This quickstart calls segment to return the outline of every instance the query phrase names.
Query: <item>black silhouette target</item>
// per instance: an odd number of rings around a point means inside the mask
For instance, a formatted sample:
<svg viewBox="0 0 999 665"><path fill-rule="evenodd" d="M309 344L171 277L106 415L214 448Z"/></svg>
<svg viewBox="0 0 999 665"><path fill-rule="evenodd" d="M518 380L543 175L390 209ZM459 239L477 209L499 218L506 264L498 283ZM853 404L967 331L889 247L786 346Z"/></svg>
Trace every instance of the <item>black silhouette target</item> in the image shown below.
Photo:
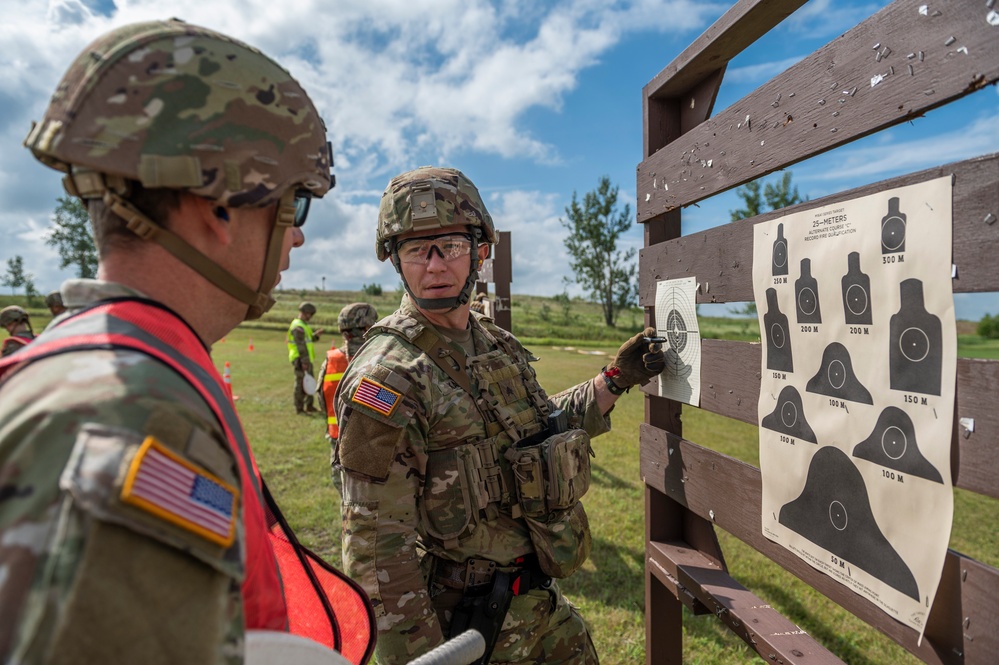
<svg viewBox="0 0 999 665"><path fill-rule="evenodd" d="M793 360L789 336L789 324L788 317L780 311L776 289L768 288L766 292L767 304L767 309L763 319L763 323L767 345L767 367L772 370L785 371L793 371Z"/></svg>
<svg viewBox="0 0 999 665"><path fill-rule="evenodd" d="M867 489L863 477L845 453L831 445L817 450L810 463L804 487L799 496L781 508L778 519L781 524L844 561L865 571L900 592L919 601L918 586L912 572L881 531L874 517Z"/></svg>
<svg viewBox="0 0 999 665"><path fill-rule="evenodd" d="M882 219L881 234L882 254L905 252L906 225L907 221L906 215L899 210L899 197L891 197L889 201L888 213Z"/></svg>
<svg viewBox="0 0 999 665"><path fill-rule="evenodd" d="M902 473L939 483L944 483L941 474L922 454L917 444L915 428L909 415L902 409L890 405L882 411L872 433L863 441L855 446L853 450L854 457L867 460Z"/></svg>
<svg viewBox="0 0 999 665"><path fill-rule="evenodd" d="M801 273L795 284L795 294L796 314L798 323L821 323L821 314L818 296L818 282L810 273L810 259L805 258L800 261Z"/></svg>
<svg viewBox="0 0 999 665"><path fill-rule="evenodd" d="M782 223L779 223L777 229L777 237L773 243L772 254L772 274L776 276L788 274L788 250L787 241L783 234L784 227Z"/></svg>
<svg viewBox="0 0 999 665"><path fill-rule="evenodd" d="M823 353L821 364L819 370L806 384L806 391L814 393L823 394L843 400L869 404L873 404L873 399L870 392L860 381L855 374L849 352L845 346L838 342L833 342L827 346Z"/></svg>
<svg viewBox="0 0 999 665"><path fill-rule="evenodd" d="M940 396L943 356L942 324L940 319L925 309L923 295L923 284L919 279L905 279L900 285L900 309L890 320L889 351L890 385L893 390L910 391Z"/></svg>
<svg viewBox="0 0 999 665"><path fill-rule="evenodd" d="M787 385L783 388L777 400L777 406L773 412L762 419L761 423L762 427L788 435L792 437L813 443L818 443L814 432L806 420L800 394L794 386Z"/></svg>
<svg viewBox="0 0 999 665"><path fill-rule="evenodd" d="M848 256L848 270L841 280L845 322L851 324L870 325L873 319L871 297L870 277L861 271L860 264L860 253L851 251Z"/></svg>

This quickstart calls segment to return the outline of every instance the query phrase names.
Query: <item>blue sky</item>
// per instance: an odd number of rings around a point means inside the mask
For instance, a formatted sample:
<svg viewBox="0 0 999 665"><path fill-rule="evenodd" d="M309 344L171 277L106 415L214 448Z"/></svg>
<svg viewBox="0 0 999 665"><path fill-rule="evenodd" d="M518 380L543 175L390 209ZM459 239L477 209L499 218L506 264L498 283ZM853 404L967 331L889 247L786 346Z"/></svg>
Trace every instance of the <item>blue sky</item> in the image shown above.
<svg viewBox="0 0 999 665"><path fill-rule="evenodd" d="M201 0L14 0L0 29L0 139L0 222L5 230L0 245L0 271L8 258L20 254L40 290L47 291L72 274L58 270L58 256L43 243L61 187L58 174L36 163L21 145L33 119L40 119L50 94L70 61L91 40L115 25L173 15L247 41L281 62L304 84L326 120L337 157L337 188L312 208L305 247L294 251L284 287L312 288L353 289L375 282L393 290L400 283L392 268L374 259L374 229L379 196L391 176L426 163L462 168L480 188L499 229L513 232L514 293L551 295L562 292L569 272L560 220L575 190L581 197L605 175L621 188L621 199L635 209L635 169L642 157L641 89L733 3L672 0L566 0L561 2L454 0L324 0L212 2ZM799 191L812 199L874 181L999 150L999 93L992 86L924 117L791 167ZM716 113L887 4L849 0L812 0L731 63L715 107ZM726 223L739 201L731 191L684 210L684 234ZM956 295L957 317L971 319L999 311L999 294ZM642 230L637 223L621 245L641 247Z"/></svg>

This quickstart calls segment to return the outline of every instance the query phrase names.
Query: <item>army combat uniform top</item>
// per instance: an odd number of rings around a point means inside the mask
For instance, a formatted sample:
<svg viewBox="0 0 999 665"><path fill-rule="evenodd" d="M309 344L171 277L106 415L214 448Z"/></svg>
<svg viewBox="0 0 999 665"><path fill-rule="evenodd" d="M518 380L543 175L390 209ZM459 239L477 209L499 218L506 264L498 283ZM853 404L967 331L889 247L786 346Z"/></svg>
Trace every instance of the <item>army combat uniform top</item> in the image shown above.
<svg viewBox="0 0 999 665"><path fill-rule="evenodd" d="M227 545L165 520L149 508L156 500L143 504L142 474L146 463L138 464L140 448L163 463L209 490L239 492L240 480L236 462L213 414L194 388L167 366L135 350L94 350L68 352L44 357L19 370L14 366L0 386L0 662L85 662L199 663L242 662L243 619L240 583L244 575L242 530L233 517L233 540ZM138 296L124 287L107 282L75 280L65 284L66 305L73 311L107 298ZM35 344L43 344L49 333L43 333ZM132 492L123 487L132 478Z"/></svg>
<svg viewBox="0 0 999 665"><path fill-rule="evenodd" d="M517 569L519 562L546 559L557 563L575 557L566 574L583 562L589 549L588 525L577 496L568 501L553 529L565 531L540 548L531 531L541 522L525 519L532 510L515 476L522 471L513 444L539 434L549 413L563 409L584 457L590 452L588 438L609 431L610 419L600 413L591 380L549 398L539 386L529 362L535 359L513 336L479 314L471 314L467 341L451 330L454 340L443 337L404 295L401 308L368 331L365 344L351 362L336 394L340 436L335 454L343 485L342 520L344 570L362 585L374 605L379 630L376 652L379 663L405 663L446 639L452 609L476 576L487 580L492 570ZM584 624L549 576L542 585L514 598L492 657L494 662L596 662ZM563 458L563 465L578 468L580 459ZM472 575L469 562L483 572ZM544 521L544 500L537 516Z"/></svg>

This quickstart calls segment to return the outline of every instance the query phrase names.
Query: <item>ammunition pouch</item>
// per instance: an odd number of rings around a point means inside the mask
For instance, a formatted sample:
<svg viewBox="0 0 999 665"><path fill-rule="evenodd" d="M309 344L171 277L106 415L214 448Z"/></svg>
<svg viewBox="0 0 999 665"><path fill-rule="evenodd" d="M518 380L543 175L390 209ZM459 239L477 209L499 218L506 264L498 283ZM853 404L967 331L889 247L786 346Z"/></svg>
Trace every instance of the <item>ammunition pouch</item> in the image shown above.
<svg viewBox="0 0 999 665"><path fill-rule="evenodd" d="M460 540L473 532L480 519L495 519L500 506L510 506L513 501L497 450L497 436L486 440L429 452L427 467L427 482L420 504L421 520L428 535L440 541L446 550L457 546Z"/></svg>
<svg viewBox="0 0 999 665"><path fill-rule="evenodd" d="M541 570L554 578L564 578L579 568L589 555L592 544L587 517L580 500L589 488L591 448L588 435L581 429L572 429L549 436L541 442L513 446L504 454L512 467L521 513L527 524Z"/></svg>

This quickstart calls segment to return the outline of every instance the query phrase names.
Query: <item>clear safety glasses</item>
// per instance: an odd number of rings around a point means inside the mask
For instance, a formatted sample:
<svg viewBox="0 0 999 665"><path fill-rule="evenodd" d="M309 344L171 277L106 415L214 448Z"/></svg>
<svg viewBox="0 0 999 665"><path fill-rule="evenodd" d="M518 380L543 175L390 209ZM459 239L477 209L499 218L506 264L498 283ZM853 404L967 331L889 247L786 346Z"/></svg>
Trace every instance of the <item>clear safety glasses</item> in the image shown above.
<svg viewBox="0 0 999 665"><path fill-rule="evenodd" d="M435 249L444 261L452 261L471 254L472 238L469 234L442 234L431 236L408 239L398 243L396 250L398 254L400 262L410 264L429 263L432 254Z"/></svg>

